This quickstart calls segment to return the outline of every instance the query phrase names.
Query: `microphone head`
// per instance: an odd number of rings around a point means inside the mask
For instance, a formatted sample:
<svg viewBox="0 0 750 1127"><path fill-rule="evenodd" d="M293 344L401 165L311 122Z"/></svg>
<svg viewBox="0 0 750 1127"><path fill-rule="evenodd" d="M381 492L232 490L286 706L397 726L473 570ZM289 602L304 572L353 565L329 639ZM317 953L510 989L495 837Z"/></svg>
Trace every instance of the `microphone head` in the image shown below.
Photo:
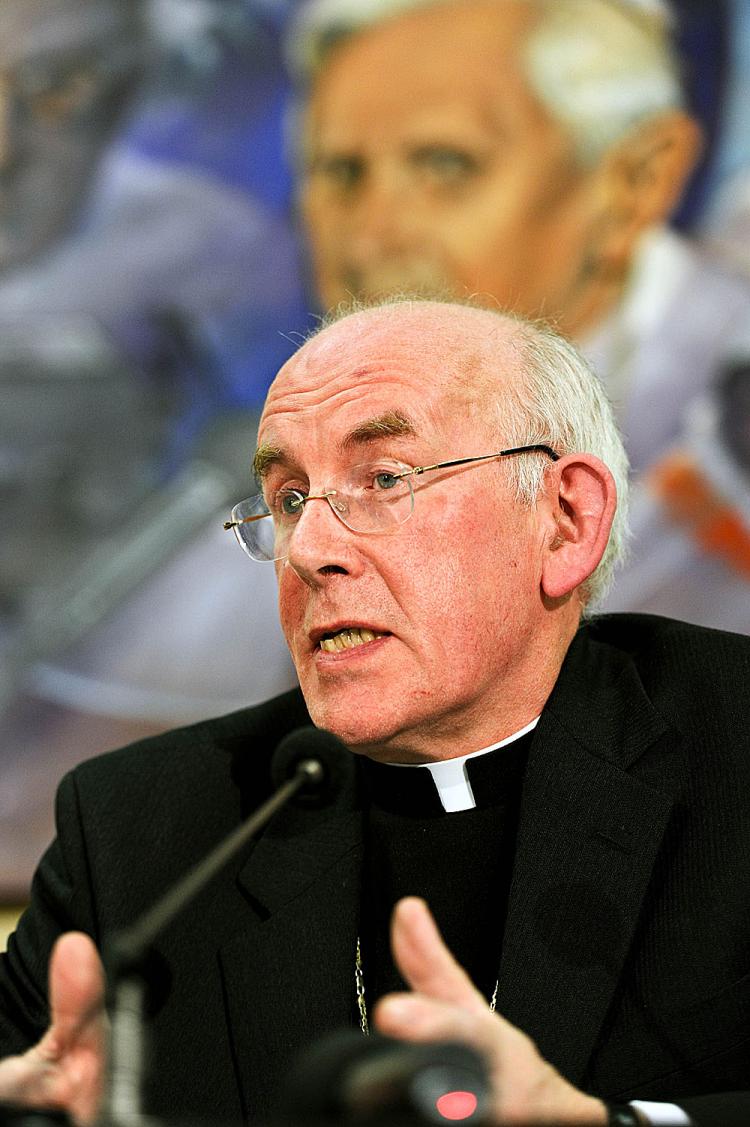
<svg viewBox="0 0 750 1127"><path fill-rule="evenodd" d="M273 754L271 765L271 775L274 786L279 787L290 779L304 766L307 779L306 783L293 799L294 804L310 807L320 807L330 804L352 780L355 768L353 755L340 740L328 731L310 725L295 729L283 738Z"/></svg>
<svg viewBox="0 0 750 1127"><path fill-rule="evenodd" d="M313 1043L296 1058L276 1106L272 1124L308 1124L312 1127L326 1127L338 1123L367 1125L371 1127L415 1127L459 1119L478 1125L488 1123L491 1089L486 1063L476 1051L466 1045L452 1042L416 1044L398 1042L373 1033L367 1038L350 1030L341 1030Z"/></svg>

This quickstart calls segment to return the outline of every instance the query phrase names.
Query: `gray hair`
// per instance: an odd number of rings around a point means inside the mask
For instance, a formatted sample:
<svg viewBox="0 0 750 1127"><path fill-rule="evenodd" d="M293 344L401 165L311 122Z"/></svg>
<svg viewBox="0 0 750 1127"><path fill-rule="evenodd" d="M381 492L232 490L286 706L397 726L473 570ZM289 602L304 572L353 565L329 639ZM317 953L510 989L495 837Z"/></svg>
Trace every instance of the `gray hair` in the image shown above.
<svg viewBox="0 0 750 1127"><path fill-rule="evenodd" d="M571 135L580 163L594 165L604 152L638 124L684 104L678 63L670 42L670 12L664 0L504 0L531 5L540 16L525 45L522 62L531 89L550 113ZM293 23L287 46L290 68L302 85L307 85L323 66L330 51L342 40L388 19L416 9L461 2L457 0L307 0Z"/></svg>
<svg viewBox="0 0 750 1127"><path fill-rule="evenodd" d="M629 467L628 458L604 387L589 364L574 346L543 322L532 322L512 312L479 307L475 302L415 294L395 294L374 302L351 301L328 314L309 335L310 339L331 325L357 313L429 303L471 310L496 318L512 332L502 340L518 353L521 379L503 386L503 396L495 402L497 421L504 442L512 446L545 444L562 456L575 453L592 453L608 467L616 483L617 505L608 543L598 567L579 590L586 607L602 600L611 586L617 567L627 556L630 533L628 525ZM532 508L536 505L550 459L541 454L509 459L504 463L518 502Z"/></svg>
<svg viewBox="0 0 750 1127"><path fill-rule="evenodd" d="M627 555L629 536L628 520L629 462L608 398L601 382L588 363L573 345L545 324L529 322L506 312L503 316L515 324L513 341L519 352L522 382L512 383L500 406L505 431L510 426L510 440L516 445L544 443L561 455L586 452L595 455L608 467L615 481L617 505L607 546L598 567L583 586L582 594L587 605L600 601L610 588L617 568ZM510 460L509 470L519 501L533 507L540 492L547 463L544 456Z"/></svg>

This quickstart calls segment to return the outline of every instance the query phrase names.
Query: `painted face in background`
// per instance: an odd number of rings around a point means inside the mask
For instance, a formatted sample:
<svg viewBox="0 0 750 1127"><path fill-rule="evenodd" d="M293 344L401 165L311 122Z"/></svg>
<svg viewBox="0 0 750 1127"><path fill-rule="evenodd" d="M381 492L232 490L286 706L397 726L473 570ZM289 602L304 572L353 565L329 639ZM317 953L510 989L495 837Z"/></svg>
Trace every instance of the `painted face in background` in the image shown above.
<svg viewBox="0 0 750 1127"><path fill-rule="evenodd" d="M123 101L137 68L142 45L140 39L139 4L118 0L3 0L0 51L0 271L29 260L65 233L81 205L101 151L123 107Z"/></svg>
<svg viewBox="0 0 750 1127"><path fill-rule="evenodd" d="M540 591L541 533L535 513L512 499L504 464L493 463L436 472L416 482L414 515L392 533L365 536L345 528L324 500L309 501L293 533L287 559L278 565L281 621L311 714L317 725L330 729L353 748L381 759L412 761L445 757L485 746L505 727L514 731L539 711L550 685L541 690L546 660ZM382 458L414 466L490 452L503 446L502 424L490 406L488 387L501 396L504 381L517 375L517 356L501 342L507 326L492 314L437 305L398 306L356 314L322 332L284 367L271 388L259 430L261 448L272 453L263 482L267 496L285 485L316 494L341 481L350 466ZM355 631L356 646L331 653L320 642L345 630ZM378 431L372 420L391 421ZM393 418L406 420L394 429Z"/></svg>
<svg viewBox="0 0 750 1127"><path fill-rule="evenodd" d="M562 331L574 332L590 305L590 258L601 206L595 173L583 171L575 162L572 143L528 89L518 61L533 17L530 4L470 2L417 10L368 29L333 49L313 89L305 137L306 170L301 197L318 292L326 308L354 296L373 297L397 290L450 292L528 315L556 318Z"/></svg>

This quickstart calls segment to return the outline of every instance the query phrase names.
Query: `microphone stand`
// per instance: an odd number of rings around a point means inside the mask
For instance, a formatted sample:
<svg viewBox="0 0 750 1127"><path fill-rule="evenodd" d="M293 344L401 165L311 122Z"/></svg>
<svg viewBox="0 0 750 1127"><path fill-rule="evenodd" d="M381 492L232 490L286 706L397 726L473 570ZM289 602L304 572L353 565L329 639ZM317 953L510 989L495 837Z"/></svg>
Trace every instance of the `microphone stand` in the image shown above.
<svg viewBox="0 0 750 1127"><path fill-rule="evenodd" d="M108 1092L100 1122L115 1127L139 1127L154 1122L144 1115L142 1106L143 1068L144 1063L143 1032L147 985L144 967L153 940L193 899L232 857L284 806L303 788L318 786L325 780L325 770L320 760L310 757L299 761L292 776L256 811L251 815L132 925L116 934L108 947L107 960L112 988L112 996Z"/></svg>

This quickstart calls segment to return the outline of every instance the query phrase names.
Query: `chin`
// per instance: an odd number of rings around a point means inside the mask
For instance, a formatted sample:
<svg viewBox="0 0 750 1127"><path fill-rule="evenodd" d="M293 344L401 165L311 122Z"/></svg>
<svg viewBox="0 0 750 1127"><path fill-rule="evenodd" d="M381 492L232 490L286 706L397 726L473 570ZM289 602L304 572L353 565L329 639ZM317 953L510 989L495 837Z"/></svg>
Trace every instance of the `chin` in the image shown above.
<svg viewBox="0 0 750 1127"><path fill-rule="evenodd" d="M369 748L387 742L392 733L384 731L384 726L369 723L360 716L352 716L342 717L325 712L313 714L315 726L328 730L353 751L366 754Z"/></svg>
<svg viewBox="0 0 750 1127"><path fill-rule="evenodd" d="M396 735L394 728L392 715L387 718L370 712L366 708L353 705L345 708L341 702L332 703L308 701L308 709L315 726L329 731L345 744L352 752L378 758L387 759L387 748Z"/></svg>

